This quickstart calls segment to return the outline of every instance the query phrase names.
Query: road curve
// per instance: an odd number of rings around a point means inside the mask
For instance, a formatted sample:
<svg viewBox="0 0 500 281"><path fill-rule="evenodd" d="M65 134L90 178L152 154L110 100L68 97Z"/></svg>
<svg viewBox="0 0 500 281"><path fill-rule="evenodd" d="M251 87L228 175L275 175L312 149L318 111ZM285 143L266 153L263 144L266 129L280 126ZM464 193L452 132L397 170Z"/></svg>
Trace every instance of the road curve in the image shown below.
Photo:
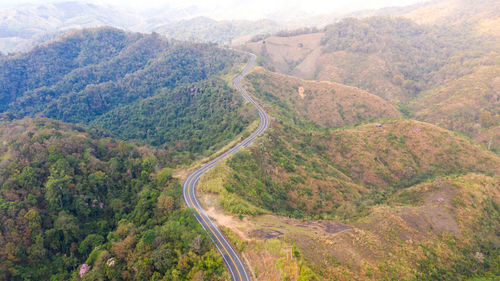
<svg viewBox="0 0 500 281"><path fill-rule="evenodd" d="M235 87L246 100L254 105L258 110L260 121L259 127L249 136L241 142L237 144L227 151L213 160L205 164L190 174L183 184L183 197L188 207L195 210L194 214L197 220L210 235L217 248L221 254L226 265L234 281L250 281L250 278L242 260L221 232L204 211L196 196L196 186L201 176L215 166L221 160L227 156L236 153L241 148L249 145L269 127L269 120L268 116L260 105L256 103L240 85L240 81L243 76L247 74L254 65L257 57L251 53L244 53L250 55L250 60L242 72L237 77L232 80Z"/></svg>

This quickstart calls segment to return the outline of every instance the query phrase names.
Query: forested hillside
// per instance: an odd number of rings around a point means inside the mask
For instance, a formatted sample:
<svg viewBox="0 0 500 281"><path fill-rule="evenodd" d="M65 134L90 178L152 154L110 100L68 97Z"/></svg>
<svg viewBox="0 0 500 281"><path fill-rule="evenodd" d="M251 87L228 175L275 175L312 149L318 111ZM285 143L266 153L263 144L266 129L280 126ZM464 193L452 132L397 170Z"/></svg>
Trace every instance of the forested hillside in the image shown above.
<svg viewBox="0 0 500 281"><path fill-rule="evenodd" d="M403 15L408 15L412 20L401 17L384 16L361 18L348 18L327 26L323 30L297 35L280 35L267 37L260 41L247 43L244 47L262 55L263 64L278 71L303 78L338 82L359 87L389 100L406 101L418 95L421 91L430 89L452 79L471 73L474 65L490 65L496 62L485 58L498 51L498 35L492 25L499 20L499 7L489 1L450 0L452 1L438 1L417 7L413 11L408 7ZM433 16L439 17L438 6L447 12L443 17L455 20L437 20L431 24L419 24L431 15L417 17L421 21L413 22L416 14L433 11Z"/></svg>
<svg viewBox="0 0 500 281"><path fill-rule="evenodd" d="M221 145L242 131L254 115L243 112L242 100L223 78L240 59L238 55L214 45L185 43L167 40L157 35L134 34L110 28L100 28L72 32L44 45L39 46L29 52L0 58L0 111L15 118L42 116L74 123L82 123L100 127L123 139L133 139L157 146L175 147L178 151L187 150L194 154L205 153L215 144Z"/></svg>
<svg viewBox="0 0 500 281"><path fill-rule="evenodd" d="M90 123L96 125L126 139L133 139L142 140L154 146L163 146L175 152L188 152L194 155L198 152L221 147L244 129L251 118L256 118L254 109L247 105L243 104L243 100L234 96L233 90L222 79L214 79L183 85L171 90L163 90L156 95L110 111Z"/></svg>
<svg viewBox="0 0 500 281"><path fill-rule="evenodd" d="M191 279L197 276L206 280L216 280L222 277L224 266L220 257L211 247L210 240L188 210L182 210L181 188L177 180L173 179L169 168L165 168L167 156L165 150L157 150L107 138L100 138L85 132L85 127L69 125L48 119L27 119L0 123L0 175L0 215L2 223L0 230L0 280L78 280L83 268L91 269L84 276L83 280L119 280L123 279L148 280L153 276L168 280Z"/></svg>

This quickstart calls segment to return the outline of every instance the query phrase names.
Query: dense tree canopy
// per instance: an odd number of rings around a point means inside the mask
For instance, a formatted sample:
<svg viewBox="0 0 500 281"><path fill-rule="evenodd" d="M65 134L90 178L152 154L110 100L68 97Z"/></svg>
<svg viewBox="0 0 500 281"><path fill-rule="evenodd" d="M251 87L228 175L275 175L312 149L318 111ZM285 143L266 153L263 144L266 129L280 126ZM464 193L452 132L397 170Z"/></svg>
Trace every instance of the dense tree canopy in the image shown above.
<svg viewBox="0 0 500 281"><path fill-rule="evenodd" d="M248 123L251 115L241 113L242 98L222 79L213 77L225 75L240 57L236 53L208 44L186 43L168 40L157 35L134 34L110 28L100 28L72 32L52 42L36 47L30 52L0 58L0 111L21 118L25 116L43 116L74 123L90 123L105 129L124 139L134 139L158 146L170 146L177 141L176 151L188 150L192 153L207 152L213 145L226 141L241 132Z"/></svg>
<svg viewBox="0 0 500 281"><path fill-rule="evenodd" d="M189 212L181 209L181 188L168 169L161 170L167 158L164 150L155 150L110 139L101 139L83 132L83 128L45 119L25 119L18 121L0 123L0 139L3 144L0 153L0 222L0 280L63 280L76 279L82 264L90 265L90 271L84 275L84 280L118 280L125 279L148 280L154 276L158 279L170 280L191 279L195 274L207 280L220 279L224 269L222 261L211 247L208 237Z"/></svg>

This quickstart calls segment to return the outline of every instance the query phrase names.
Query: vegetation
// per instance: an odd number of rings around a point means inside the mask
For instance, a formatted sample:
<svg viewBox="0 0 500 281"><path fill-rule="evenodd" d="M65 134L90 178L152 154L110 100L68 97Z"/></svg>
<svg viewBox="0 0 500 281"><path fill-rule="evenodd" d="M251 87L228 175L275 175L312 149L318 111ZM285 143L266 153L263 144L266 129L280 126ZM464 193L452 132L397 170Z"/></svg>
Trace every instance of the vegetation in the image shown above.
<svg viewBox="0 0 500 281"><path fill-rule="evenodd" d="M269 69L274 68L281 72L308 79L333 81L362 88L387 100L394 101L408 101L417 96L421 91L430 89L451 79L455 79L471 72L471 65L466 62L475 61L476 64L488 65L492 62L483 58L491 52L496 52L498 44L494 37L477 32L477 28L472 25L419 25L409 19L389 17L371 17L363 19L348 18L327 26L321 33L314 32L283 38L269 37L255 43L249 43L245 46L265 57ZM271 46L263 42L273 42Z"/></svg>
<svg viewBox="0 0 500 281"><path fill-rule="evenodd" d="M2 144L0 154L0 204L1 230L0 250L0 279L7 280L139 280L181 280L197 278L201 280L217 280L225 278L223 261L212 247L210 239L188 210L181 209L182 193L180 185L168 169L159 170L165 165L165 151L136 146L126 142L96 136L85 132L83 127L65 124L47 119L25 119L17 121L0 123L0 140ZM89 271L80 278L81 273L88 265Z"/></svg>
<svg viewBox="0 0 500 281"><path fill-rule="evenodd" d="M342 102L337 91L318 90L313 83L257 70L247 76L245 83L246 88L266 105L266 109L272 117L272 126L256 144L238 153L209 173L201 183L202 191L219 194L217 201L225 212L246 216L240 226L225 225L251 236L241 238L246 244L244 251L252 264L257 275L265 279L281 278L273 267L290 266L282 269L288 278L298 278L297 263L284 262L271 244L286 241L281 247L293 245L311 275L320 280L434 280L438 279L479 280L494 280L498 272L497 234L493 231L497 226L500 158L460 135L427 123L404 119L377 119L361 118L357 112L370 112L371 104L365 95L363 108ZM307 109L308 102L323 98L321 107L316 107L316 111L329 110L329 98L340 103L343 113L330 111L322 115ZM341 124L339 128L326 128L332 124ZM351 99L360 93L352 89ZM409 106L399 105L407 108L408 117L412 114ZM304 96L300 96L299 86L304 88ZM264 212L268 215L255 216Z"/></svg>
<svg viewBox="0 0 500 281"><path fill-rule="evenodd" d="M249 125L249 121L256 118L254 108L248 105L244 105L242 99L237 97L233 91L220 79L212 79L196 83L180 86L170 91L164 91L152 97L112 110L96 119L90 123L100 128L104 128L120 138L141 140L154 146L165 147L171 151L174 158L194 160L201 152L207 154L221 148L227 141L232 139L239 134Z"/></svg>
<svg viewBox="0 0 500 281"><path fill-rule="evenodd" d="M47 44L39 46L27 53L3 57L0 61L2 92L0 99L0 111L17 117L30 116L44 116L68 122L94 125L104 129L123 139L133 139L157 146L165 146L182 152L189 151L188 158L193 158L193 154L206 153L216 144L223 144L239 133L248 123L252 115L242 112L242 98L231 89L222 78L213 78L228 72L238 57L234 52L218 48L214 45L176 42L167 40L156 34L149 35L135 34L109 28L99 28L73 32Z"/></svg>
<svg viewBox="0 0 500 281"><path fill-rule="evenodd" d="M246 86L248 90L256 95L268 104L275 106L280 109L280 114L286 115L289 118L295 118L290 115L295 111L299 116L304 117L313 122L319 125L333 128L340 127L350 124L356 124L369 120L395 118L401 117L399 113L395 107L381 98L356 88L334 83L309 81L275 73L259 68L248 75Z"/></svg>
<svg viewBox="0 0 500 281"><path fill-rule="evenodd" d="M428 88L433 78L432 73L437 71L447 63L452 56L459 52L480 46L481 40L472 40L468 30L456 29L434 26L420 26L409 20L400 18L374 17L363 20L347 19L327 27L322 43L324 45L323 52L328 53L343 51L354 54L365 55L375 54L384 60L388 67L386 76L392 78L392 82L400 87L409 94L414 95L423 89Z"/></svg>

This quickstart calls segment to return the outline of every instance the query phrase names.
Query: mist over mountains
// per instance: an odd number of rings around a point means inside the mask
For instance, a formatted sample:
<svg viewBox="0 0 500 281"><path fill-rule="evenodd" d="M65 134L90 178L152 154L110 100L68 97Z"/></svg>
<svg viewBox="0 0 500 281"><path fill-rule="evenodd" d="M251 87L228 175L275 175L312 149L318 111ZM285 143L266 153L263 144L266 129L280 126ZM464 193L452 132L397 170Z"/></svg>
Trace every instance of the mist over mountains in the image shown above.
<svg viewBox="0 0 500 281"><path fill-rule="evenodd" d="M202 6L192 5L177 6L166 4L157 9L144 9L140 10L129 8L125 6L116 6L77 1L68 1L52 3L17 5L0 9L0 52L6 53L20 51L28 51L32 46L54 38L69 30L105 26L109 26L136 32L150 33L157 32L171 38L182 40L192 40L217 43L242 42L258 34L272 34L281 30L294 29L305 27L323 27L345 17L394 13L404 8L396 8L345 13L325 11L320 14L311 12L306 12L299 7L267 7L266 12L262 13L261 9L248 9L246 1L235 3L229 7L222 7L223 4ZM235 15L235 11L245 11L239 13L255 19L241 19Z"/></svg>

